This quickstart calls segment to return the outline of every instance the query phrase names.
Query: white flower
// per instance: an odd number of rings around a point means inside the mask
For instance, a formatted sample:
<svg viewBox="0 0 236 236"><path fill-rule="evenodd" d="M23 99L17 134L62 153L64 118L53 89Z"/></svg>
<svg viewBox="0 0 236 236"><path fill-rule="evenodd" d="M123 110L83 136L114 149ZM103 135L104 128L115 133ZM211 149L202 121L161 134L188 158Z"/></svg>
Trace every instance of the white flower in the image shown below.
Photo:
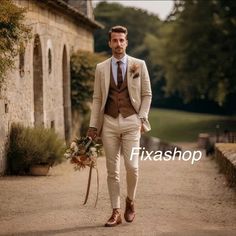
<svg viewBox="0 0 236 236"><path fill-rule="evenodd" d="M72 142L70 146L71 150L72 149L77 146L76 142Z"/></svg>
<svg viewBox="0 0 236 236"><path fill-rule="evenodd" d="M71 157L71 154L70 153L65 153L64 155L66 159L67 157L67 159Z"/></svg>
<svg viewBox="0 0 236 236"><path fill-rule="evenodd" d="M72 142L70 146L70 149L74 151L72 152L76 152L75 153L79 151L79 149L76 142Z"/></svg>
<svg viewBox="0 0 236 236"><path fill-rule="evenodd" d="M97 157L97 149L94 147L90 147L89 151L92 158L93 157Z"/></svg>

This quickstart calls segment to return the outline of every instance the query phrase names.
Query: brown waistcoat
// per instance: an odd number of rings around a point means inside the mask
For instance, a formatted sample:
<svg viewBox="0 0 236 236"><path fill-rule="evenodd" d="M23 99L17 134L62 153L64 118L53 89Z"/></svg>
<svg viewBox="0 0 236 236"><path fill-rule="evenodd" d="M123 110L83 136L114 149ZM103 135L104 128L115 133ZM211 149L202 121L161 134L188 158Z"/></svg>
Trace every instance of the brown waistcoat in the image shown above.
<svg viewBox="0 0 236 236"><path fill-rule="evenodd" d="M128 91L127 82L127 71L125 77L125 78L120 89L118 89L117 85L116 85L113 77L112 68L111 69L110 80L110 84L108 96L107 101L105 107L105 114L106 114L113 117L114 118L118 117L119 113L125 118L136 113L136 112L131 103Z"/></svg>

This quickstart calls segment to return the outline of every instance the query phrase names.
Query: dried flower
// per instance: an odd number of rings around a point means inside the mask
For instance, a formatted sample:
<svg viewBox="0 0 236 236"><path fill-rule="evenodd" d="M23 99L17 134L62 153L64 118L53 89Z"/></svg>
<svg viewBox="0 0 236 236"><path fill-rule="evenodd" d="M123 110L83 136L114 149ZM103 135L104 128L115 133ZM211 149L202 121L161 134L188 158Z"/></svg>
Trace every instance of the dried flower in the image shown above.
<svg viewBox="0 0 236 236"><path fill-rule="evenodd" d="M77 138L72 142L70 146L66 151L64 155L67 159L70 159L71 163L76 165L75 166L75 170L79 170L91 165L92 164L93 168L96 164L96 159L98 156L101 150L101 144L98 144L90 138L88 137L83 137L79 139Z"/></svg>
<svg viewBox="0 0 236 236"><path fill-rule="evenodd" d="M133 74L136 72L137 72L138 68L139 70L139 65L135 63L131 65L130 69L130 73Z"/></svg>
<svg viewBox="0 0 236 236"><path fill-rule="evenodd" d="M139 69L139 65L135 63L131 65L133 66L130 67L130 71L131 75L134 74L133 76L133 80L134 79L139 77L139 72L137 70Z"/></svg>

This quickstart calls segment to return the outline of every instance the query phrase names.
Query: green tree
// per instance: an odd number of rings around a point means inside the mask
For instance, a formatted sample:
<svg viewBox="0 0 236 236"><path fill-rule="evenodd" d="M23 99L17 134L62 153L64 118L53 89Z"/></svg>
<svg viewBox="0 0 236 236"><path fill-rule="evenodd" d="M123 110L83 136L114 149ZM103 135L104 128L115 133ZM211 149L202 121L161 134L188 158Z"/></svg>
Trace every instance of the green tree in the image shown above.
<svg viewBox="0 0 236 236"><path fill-rule="evenodd" d="M81 123L82 121L81 130L81 134L84 136L88 127L88 121L90 109L90 105L92 100L93 89L94 81L95 71L97 63L101 62L108 57L104 54L95 53L84 51L79 51L71 55L71 95L72 107L73 113L78 111L81 116Z"/></svg>
<svg viewBox="0 0 236 236"><path fill-rule="evenodd" d="M166 93L171 94L178 93L186 101L191 101L195 99L208 99L216 102L222 106L229 102L234 97L235 99L236 89L235 75L236 71L235 63L236 57L236 1L212 0L207 1L201 0L181 0L177 2L176 12L172 16L171 21L165 23L160 34L162 36L158 43L161 46L155 49L153 53L158 56L156 58L159 64L164 68L166 81Z"/></svg>
<svg viewBox="0 0 236 236"><path fill-rule="evenodd" d="M158 30L160 26L161 22L157 15L150 14L144 10L138 9L131 7L125 7L118 3L100 2L96 7L94 12L96 19L100 22L105 26L103 30L97 30L95 33L95 51L100 52L110 52L108 45L108 32L111 27L115 25L122 25L127 27L129 33L128 38L129 46L126 51L132 55L135 55L137 51L141 52L143 50L137 50L143 43L145 37L147 33L151 33L157 36L158 34Z"/></svg>
<svg viewBox="0 0 236 236"><path fill-rule="evenodd" d="M0 9L0 62L1 60L0 67L0 89L1 89L7 70L14 68L14 57L18 54L20 49L20 45L25 44L27 40L31 37L31 29L23 23L25 18L24 14L26 10L17 6L13 4L12 0L1 0Z"/></svg>
<svg viewBox="0 0 236 236"><path fill-rule="evenodd" d="M72 107L77 109L83 114L87 113L89 109L88 105L89 104L87 103L92 101L93 88L94 80L96 65L107 58L104 54L95 53L84 51L78 50L76 53L72 54L71 59L71 91Z"/></svg>

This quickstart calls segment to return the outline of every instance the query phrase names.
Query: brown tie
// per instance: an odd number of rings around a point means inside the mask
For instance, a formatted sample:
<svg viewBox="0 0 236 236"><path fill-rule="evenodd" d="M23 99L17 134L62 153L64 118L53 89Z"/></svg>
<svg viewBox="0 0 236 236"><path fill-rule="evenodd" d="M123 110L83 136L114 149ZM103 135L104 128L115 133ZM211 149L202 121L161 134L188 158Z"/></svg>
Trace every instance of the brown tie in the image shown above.
<svg viewBox="0 0 236 236"><path fill-rule="evenodd" d="M123 82L123 79L121 67L120 64L121 66L121 61L117 61L117 66L118 64L117 71L117 86L119 90Z"/></svg>

